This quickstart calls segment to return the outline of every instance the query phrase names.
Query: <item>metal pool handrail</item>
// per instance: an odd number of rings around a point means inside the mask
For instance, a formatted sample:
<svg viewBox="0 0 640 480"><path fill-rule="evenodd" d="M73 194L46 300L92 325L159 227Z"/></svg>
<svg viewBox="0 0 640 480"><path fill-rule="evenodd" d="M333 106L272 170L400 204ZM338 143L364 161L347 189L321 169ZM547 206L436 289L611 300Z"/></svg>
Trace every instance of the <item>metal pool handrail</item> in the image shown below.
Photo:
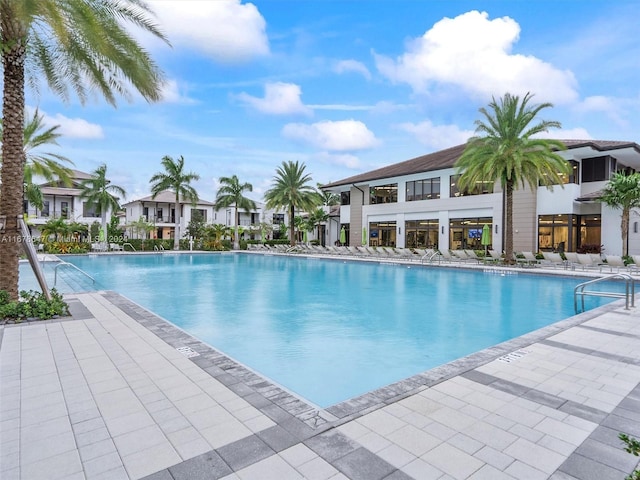
<svg viewBox="0 0 640 480"><path fill-rule="evenodd" d="M130 246L133 252L134 251L135 253L136 249L135 248L131 243L127 242L125 243L123 243L123 251L126 246Z"/></svg>
<svg viewBox="0 0 640 480"><path fill-rule="evenodd" d="M57 271L58 267L63 266L65 265L70 266L78 271L87 277L92 280L93 284L95 284L95 279L87 273L73 264L68 262L62 261L59 262L54 268L54 286L56 285L57 281Z"/></svg>
<svg viewBox="0 0 640 480"><path fill-rule="evenodd" d="M578 308L578 296L581 296L581 305L583 313L584 311L584 296L596 296L612 298L625 298L625 309L628 310L630 306L634 308L635 304L634 298L635 296L635 279L629 274L618 273L616 274L610 275L581 283L574 288L574 309L576 313L579 313ZM616 279L617 278L625 280L625 293L594 291L585 291L585 288L590 285L604 281Z"/></svg>

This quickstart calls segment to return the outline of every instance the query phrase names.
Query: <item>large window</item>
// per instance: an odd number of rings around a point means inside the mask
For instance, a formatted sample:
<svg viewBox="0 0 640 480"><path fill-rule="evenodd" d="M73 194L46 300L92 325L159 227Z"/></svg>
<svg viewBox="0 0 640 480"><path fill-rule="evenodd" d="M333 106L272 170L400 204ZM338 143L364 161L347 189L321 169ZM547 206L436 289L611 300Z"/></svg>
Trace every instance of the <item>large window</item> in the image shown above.
<svg viewBox="0 0 640 480"><path fill-rule="evenodd" d="M438 248L438 235L439 223L438 219L428 219L424 220L405 221L405 246L409 248Z"/></svg>
<svg viewBox="0 0 640 480"><path fill-rule="evenodd" d="M372 246L381 246L396 247L396 221L393 222L373 222L369 224L369 244Z"/></svg>
<svg viewBox="0 0 640 480"><path fill-rule="evenodd" d="M101 216L98 205L92 204L91 204L87 202L83 202L83 217L91 217L95 218Z"/></svg>
<svg viewBox="0 0 640 480"><path fill-rule="evenodd" d="M69 207L68 202L64 201L62 202L61 203L61 217L64 218L69 218Z"/></svg>
<svg viewBox="0 0 640 480"><path fill-rule="evenodd" d="M406 202L432 199L436 199L440 198L440 177L435 178L406 182Z"/></svg>
<svg viewBox="0 0 640 480"><path fill-rule="evenodd" d="M541 251L555 251L559 252L568 251L572 252L580 251L587 246L594 246L599 247L601 240L601 216L598 214L580 216L567 214L559 214L555 215L543 215L538 217L538 249Z"/></svg>
<svg viewBox="0 0 640 480"><path fill-rule="evenodd" d="M604 181L609 180L611 172L615 172L617 163L616 159L610 156L599 156L601 157L586 158L582 160L582 181L587 182Z"/></svg>
<svg viewBox="0 0 640 480"><path fill-rule="evenodd" d="M482 232L485 224L489 226L493 236L492 217L478 217L476 218L462 218L450 220L450 233L449 244L451 250L466 249L482 250L486 247L491 248L492 244L482 245Z"/></svg>
<svg viewBox="0 0 640 480"><path fill-rule="evenodd" d="M350 205L350 191L345 191L347 192L341 192L340 195L340 204L343 205Z"/></svg>
<svg viewBox="0 0 640 480"><path fill-rule="evenodd" d="M206 209L193 209L191 215L191 219L194 221L199 221L206 222L207 220L207 213Z"/></svg>
<svg viewBox="0 0 640 480"><path fill-rule="evenodd" d="M274 214L276 213L273 214L272 223L275 225L279 225L284 223L284 214Z"/></svg>
<svg viewBox="0 0 640 480"><path fill-rule="evenodd" d="M450 178L450 198L464 196L475 195L488 194L493 193L494 187L494 182L490 181L480 182L477 183L474 188L470 189L466 189L461 191L458 186L458 182L460 175L452 175Z"/></svg>
<svg viewBox="0 0 640 480"><path fill-rule="evenodd" d="M41 211L41 216L44 217L49 217L50 213L50 203L48 200L44 200L46 201L43 201L43 207Z"/></svg>
<svg viewBox="0 0 640 480"><path fill-rule="evenodd" d="M370 189L370 204L397 203L398 199L397 184L390 184L388 185L384 185L372 187Z"/></svg>

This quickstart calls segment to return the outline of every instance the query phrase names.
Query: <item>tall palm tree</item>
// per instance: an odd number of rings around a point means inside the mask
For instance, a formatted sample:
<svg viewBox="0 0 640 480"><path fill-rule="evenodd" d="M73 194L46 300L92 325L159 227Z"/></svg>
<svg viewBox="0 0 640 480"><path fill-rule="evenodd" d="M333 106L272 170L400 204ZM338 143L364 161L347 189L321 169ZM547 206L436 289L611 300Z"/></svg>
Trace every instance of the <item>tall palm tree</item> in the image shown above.
<svg viewBox="0 0 640 480"><path fill-rule="evenodd" d="M107 216L107 212L115 213L120 207L120 195L124 199L126 192L122 187L116 185L112 185L106 177L107 166L103 164L96 169L92 174L91 178L82 180L80 186L81 189L80 198L87 200L87 204L99 209L101 216L101 229L103 233L103 238L99 240L103 242L108 242Z"/></svg>
<svg viewBox="0 0 640 480"><path fill-rule="evenodd" d="M64 99L69 100L69 90L74 92L83 104L91 94L98 92L113 106L118 94L130 99L130 85L148 101L160 100L163 75L148 54L125 28L126 22L144 30L165 41L165 36L150 19L150 10L143 0L1 0L0 5L0 42L3 47L0 53L3 67L2 106L3 130L0 205L0 215L6 216L6 228L0 235L3 247L0 251L0 290L6 290L13 299L18 299L18 264L20 244L18 219L22 213L25 154L24 149L24 123L25 83L36 86L39 79L44 79L50 88Z"/></svg>
<svg viewBox="0 0 640 480"><path fill-rule="evenodd" d="M599 200L614 209L622 209L621 220L622 249L623 255L628 256L628 236L630 216L630 212L632 208L640 207L640 173L634 173L628 174L623 171L614 174L610 179L603 190Z"/></svg>
<svg viewBox="0 0 640 480"><path fill-rule="evenodd" d="M151 185L152 198L154 198L163 191L169 190L175 193L175 219L174 250L179 250L180 231L181 211L180 198L190 201L194 207L198 200L198 195L195 189L189 184L193 181L199 180L200 176L192 172L184 172L184 160L183 156L179 156L176 160L169 156L163 156L161 163L165 169L165 172L159 172L153 175L150 180Z"/></svg>
<svg viewBox="0 0 640 480"><path fill-rule="evenodd" d="M532 138L552 128L561 128L560 123L555 121L537 120L536 116L545 108L552 107L552 103L544 103L530 106L529 102L533 95L528 93L522 98L507 93L498 102L494 98L489 105L490 112L483 107L479 110L486 120L476 120L476 135L468 140L465 150L456 163L457 171L462 174L459 179L459 189L473 190L480 182L500 182L505 196L505 253L508 264L513 262L513 191L526 183L533 191L541 184L550 188L555 184L563 184L562 175L569 175L569 164L555 152L566 148L562 142L555 140ZM531 125L535 119L537 124Z"/></svg>
<svg viewBox="0 0 640 480"><path fill-rule="evenodd" d="M24 198L39 209L43 208L43 196L39 185L33 183L33 177L41 177L48 181L59 181L68 186L71 184L72 171L62 163L74 164L71 160L61 155L49 152L36 152L36 150L45 145L58 145L57 140L62 135L56 131L60 128L59 124L47 129L44 124L44 116L36 109L31 117L25 121L24 132L24 152L25 156L24 175ZM0 118L0 140L2 137L2 122Z"/></svg>
<svg viewBox="0 0 640 480"><path fill-rule="evenodd" d="M215 206L216 210L234 205L234 211L235 224L234 233L234 249L240 249L239 238L239 209L243 209L247 213L256 209L256 205L254 201L245 197L242 193L254 191L252 186L249 182L241 183L236 175L229 177L219 177L220 187L217 192L215 202Z"/></svg>
<svg viewBox="0 0 640 480"><path fill-rule="evenodd" d="M265 192L264 196L267 208L283 208L288 209L289 213L290 245L295 245L295 213L296 209L306 211L310 211L315 207L320 204L320 199L318 194L314 188L309 184L312 180L310 175L304 173L306 166L297 162L289 161L287 162L283 161L281 166L277 168L271 188Z"/></svg>

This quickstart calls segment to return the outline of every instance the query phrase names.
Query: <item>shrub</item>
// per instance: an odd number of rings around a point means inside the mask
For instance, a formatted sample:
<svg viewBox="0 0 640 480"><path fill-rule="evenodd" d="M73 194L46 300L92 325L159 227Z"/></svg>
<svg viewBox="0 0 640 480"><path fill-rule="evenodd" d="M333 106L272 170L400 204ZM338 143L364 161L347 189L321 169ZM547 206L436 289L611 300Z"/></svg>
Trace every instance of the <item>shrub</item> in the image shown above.
<svg viewBox="0 0 640 480"><path fill-rule="evenodd" d="M623 433L619 433L619 438L624 442L626 446L624 449L627 452L635 456L640 456L640 443L636 438L631 438L627 435ZM625 480L640 480L640 470L634 470L631 474L625 477Z"/></svg>
<svg viewBox="0 0 640 480"><path fill-rule="evenodd" d="M57 316L64 316L69 315L68 306L59 292L54 288L50 291L51 300L47 300L44 294L40 292L30 291L21 291L19 301L12 301L8 293L4 290L0 290L0 319L5 320L15 320L19 321L28 318L48 319Z"/></svg>

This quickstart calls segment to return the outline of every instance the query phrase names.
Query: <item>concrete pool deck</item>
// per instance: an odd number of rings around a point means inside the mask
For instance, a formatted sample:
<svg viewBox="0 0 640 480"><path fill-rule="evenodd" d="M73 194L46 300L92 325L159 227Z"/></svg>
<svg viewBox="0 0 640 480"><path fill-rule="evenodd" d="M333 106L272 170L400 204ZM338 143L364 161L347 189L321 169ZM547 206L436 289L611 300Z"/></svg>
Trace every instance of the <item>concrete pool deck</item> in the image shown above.
<svg viewBox="0 0 640 480"><path fill-rule="evenodd" d="M132 479L167 480L223 478L228 479L489 479L620 480L637 466L637 458L623 452L620 431L640 438L640 313L618 302L581 315L333 407L319 410L115 292L102 291L67 295L72 318L0 326L0 478L5 479Z"/></svg>

